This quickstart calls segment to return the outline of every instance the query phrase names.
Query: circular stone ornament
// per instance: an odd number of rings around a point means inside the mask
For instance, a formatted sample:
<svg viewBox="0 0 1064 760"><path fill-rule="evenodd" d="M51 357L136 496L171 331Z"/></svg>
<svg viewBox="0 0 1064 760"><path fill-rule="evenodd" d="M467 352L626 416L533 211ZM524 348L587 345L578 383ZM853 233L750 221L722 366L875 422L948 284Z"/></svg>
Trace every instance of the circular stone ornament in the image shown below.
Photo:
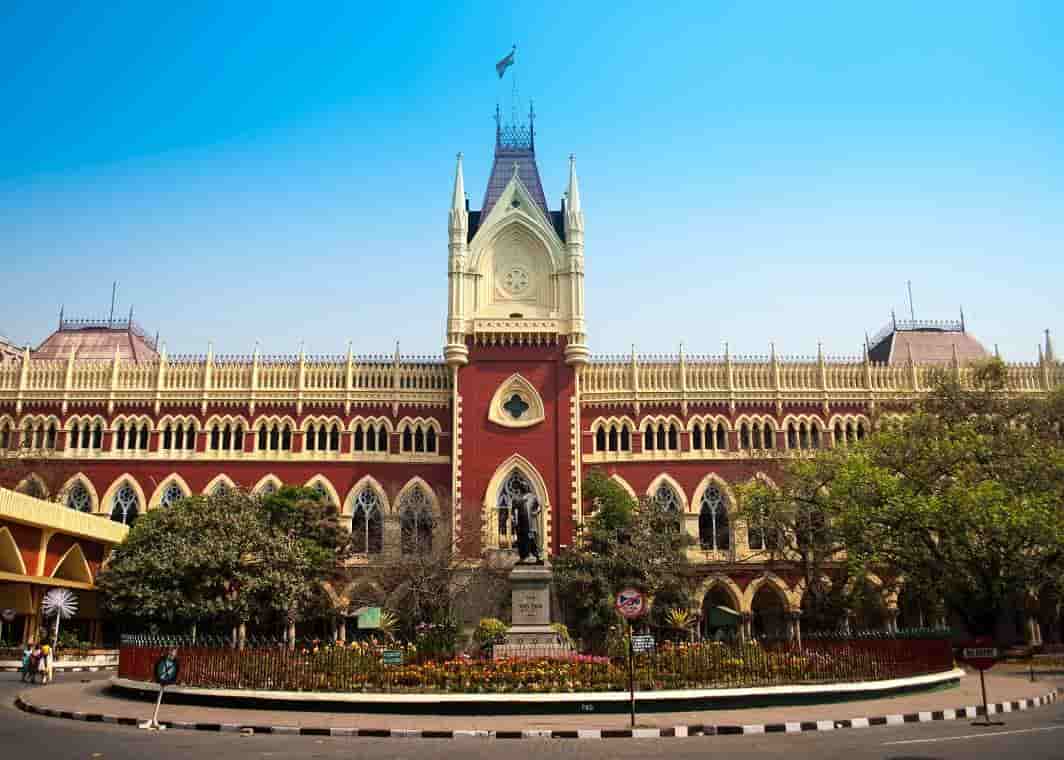
<svg viewBox="0 0 1064 760"><path fill-rule="evenodd" d="M531 284L531 276L525 268L520 266L514 266L507 271L503 278L503 286L506 291L514 295L520 295L526 292L529 288Z"/></svg>

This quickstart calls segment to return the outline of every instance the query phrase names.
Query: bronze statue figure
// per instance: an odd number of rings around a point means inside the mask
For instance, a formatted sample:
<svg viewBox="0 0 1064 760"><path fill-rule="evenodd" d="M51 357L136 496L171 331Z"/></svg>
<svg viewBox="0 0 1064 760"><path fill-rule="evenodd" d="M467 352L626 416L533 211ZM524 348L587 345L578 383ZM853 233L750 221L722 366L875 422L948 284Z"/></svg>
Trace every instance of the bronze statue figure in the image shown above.
<svg viewBox="0 0 1064 760"><path fill-rule="evenodd" d="M542 508L534 492L529 491L516 497L512 501L512 522L513 530L517 538L517 544L520 562L526 562L530 556L536 564L543 564L539 542L538 528L539 518Z"/></svg>

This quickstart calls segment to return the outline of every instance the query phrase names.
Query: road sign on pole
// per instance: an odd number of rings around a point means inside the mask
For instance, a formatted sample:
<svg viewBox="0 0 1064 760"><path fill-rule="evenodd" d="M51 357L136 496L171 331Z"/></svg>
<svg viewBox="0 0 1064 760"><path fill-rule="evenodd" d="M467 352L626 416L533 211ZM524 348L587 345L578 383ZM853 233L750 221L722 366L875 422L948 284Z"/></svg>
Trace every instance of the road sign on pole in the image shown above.
<svg viewBox="0 0 1064 760"><path fill-rule="evenodd" d="M615 599L615 608L627 621L628 656L630 703L630 724L634 729L635 723L634 668L634 654L635 650L632 627L632 621L642 616L647 610L647 602L643 593L637 589L630 587L626 587L617 593Z"/></svg>
<svg viewBox="0 0 1064 760"><path fill-rule="evenodd" d="M618 592L615 599L615 607L621 615L630 621L640 617L647 611L647 605L645 596L641 591L629 587Z"/></svg>
<svg viewBox="0 0 1064 760"><path fill-rule="evenodd" d="M958 654L957 659L979 671L983 705L984 720L972 724L989 726L996 725L1005 725L1000 721L991 721L989 712L985 681L985 671L991 668L997 661L1000 656L999 650L995 647L992 639L988 637L981 637L963 643Z"/></svg>

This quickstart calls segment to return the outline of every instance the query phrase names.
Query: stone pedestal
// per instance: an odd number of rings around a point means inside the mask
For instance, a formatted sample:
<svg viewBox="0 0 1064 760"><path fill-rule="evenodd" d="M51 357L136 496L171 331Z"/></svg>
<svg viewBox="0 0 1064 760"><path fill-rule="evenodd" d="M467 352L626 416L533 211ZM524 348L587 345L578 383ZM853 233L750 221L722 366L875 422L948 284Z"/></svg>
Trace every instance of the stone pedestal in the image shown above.
<svg viewBox="0 0 1064 760"><path fill-rule="evenodd" d="M517 564L510 573L512 608L512 623L506 634L507 643L493 647L495 659L510 657L545 657L565 655L569 652L568 647L551 628L551 614L550 590L552 583L552 570L548 564Z"/></svg>

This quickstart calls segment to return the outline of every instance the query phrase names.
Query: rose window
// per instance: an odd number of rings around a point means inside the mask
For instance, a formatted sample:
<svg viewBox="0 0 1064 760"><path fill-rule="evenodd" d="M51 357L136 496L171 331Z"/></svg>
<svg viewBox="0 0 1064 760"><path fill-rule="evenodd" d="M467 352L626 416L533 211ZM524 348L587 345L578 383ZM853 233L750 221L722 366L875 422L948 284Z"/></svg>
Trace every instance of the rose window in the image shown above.
<svg viewBox="0 0 1064 760"><path fill-rule="evenodd" d="M531 280L529 273L523 267L513 267L504 275L503 282L505 289L511 293L517 295L526 291L529 287Z"/></svg>

